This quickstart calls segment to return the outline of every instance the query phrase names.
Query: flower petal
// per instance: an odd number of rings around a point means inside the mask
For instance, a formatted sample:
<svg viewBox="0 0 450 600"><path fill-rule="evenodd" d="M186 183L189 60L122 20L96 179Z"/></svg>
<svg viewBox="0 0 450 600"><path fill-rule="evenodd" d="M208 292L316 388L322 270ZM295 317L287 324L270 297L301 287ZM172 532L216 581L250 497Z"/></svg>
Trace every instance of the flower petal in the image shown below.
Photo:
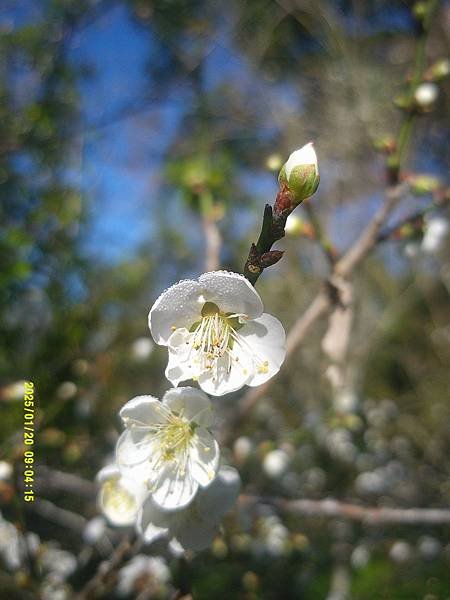
<svg viewBox="0 0 450 600"><path fill-rule="evenodd" d="M161 403L157 398L150 396L139 396L132 399L125 404L120 411L119 415L126 426L134 425L139 426L152 425L150 424L165 422L166 418L161 413Z"/></svg>
<svg viewBox="0 0 450 600"><path fill-rule="evenodd" d="M125 430L119 438L116 447L116 461L122 475L143 483L153 482L158 473L155 469L155 461L158 455L155 447L151 440L147 438L148 432L138 432L129 430ZM136 438L140 435L141 439Z"/></svg>
<svg viewBox="0 0 450 600"><path fill-rule="evenodd" d="M201 487L206 487L211 484L215 477L218 469L219 464L220 452L218 444L210 432L202 427L196 428L196 438L194 438L194 446L190 452L190 471L193 477Z"/></svg>
<svg viewBox="0 0 450 600"><path fill-rule="evenodd" d="M192 387L186 386L187 387L173 388L165 393L162 400L163 404L168 406L171 410L181 415L191 422L207 427L212 424L213 418L212 406L208 397L202 391Z"/></svg>
<svg viewBox="0 0 450 600"><path fill-rule="evenodd" d="M209 515L210 519L219 521L222 517L235 503L241 488L241 481L237 470L232 467L226 466L222 466L218 472L216 477L210 486L200 492L196 501L197 510L200 514Z"/></svg>
<svg viewBox="0 0 450 600"><path fill-rule="evenodd" d="M150 543L164 536L168 535L171 517L170 514L161 510L155 505L150 495L147 499L137 517L137 532L143 537L144 541Z"/></svg>
<svg viewBox="0 0 450 600"><path fill-rule="evenodd" d="M165 371L165 375L172 385L177 386L179 382L191 379L195 376L190 361L188 361L188 356L190 348L188 341L192 335L186 328L180 328L173 332L168 341L169 358L167 366Z"/></svg>
<svg viewBox="0 0 450 600"><path fill-rule="evenodd" d="M237 360L234 359L230 361L226 355L218 359L216 367L210 370L203 372L198 378L198 382L202 390L208 394L218 396L233 392L243 387L253 375L254 365L250 353L236 352L236 356Z"/></svg>
<svg viewBox="0 0 450 600"><path fill-rule="evenodd" d="M159 475L158 481L152 491L152 498L156 505L163 509L168 511L178 509L189 505L195 496L198 489L198 483L192 479L191 474L188 469L182 477L180 471L170 464L163 468Z"/></svg>
<svg viewBox="0 0 450 600"><path fill-rule="evenodd" d="M162 345L167 345L168 340L172 333L174 328L184 327L188 328L201 317L201 310L204 303L201 299L202 293L202 287L197 281L189 280L184 280L172 286L162 293L153 305L150 311L148 320L151 333L156 343Z"/></svg>
<svg viewBox="0 0 450 600"><path fill-rule="evenodd" d="M254 358L255 364L255 368L252 375L246 383L251 386L259 386L277 373L285 358L286 353L285 342L285 332L283 326L276 318L271 315L265 313L260 317L252 321L248 321L238 332L239 339L241 338L243 346Z"/></svg>
<svg viewBox="0 0 450 600"><path fill-rule="evenodd" d="M200 551L209 548L218 532L219 527L219 523L210 523L202 521L199 522L195 520L193 521L186 519L177 531L176 541L179 543L184 550Z"/></svg>
<svg viewBox="0 0 450 600"><path fill-rule="evenodd" d="M204 295L207 301L215 303L219 307L222 312L244 314L251 318L259 317L263 311L263 305L259 295L247 279L242 275L224 271L215 271L201 275L198 280L203 289Z"/></svg>

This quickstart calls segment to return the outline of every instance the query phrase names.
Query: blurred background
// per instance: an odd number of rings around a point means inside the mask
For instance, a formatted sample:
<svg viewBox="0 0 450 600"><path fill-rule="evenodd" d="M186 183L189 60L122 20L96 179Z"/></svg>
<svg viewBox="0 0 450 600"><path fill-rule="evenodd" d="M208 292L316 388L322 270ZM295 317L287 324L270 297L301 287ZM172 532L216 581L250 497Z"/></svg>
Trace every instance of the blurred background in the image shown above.
<svg viewBox="0 0 450 600"><path fill-rule="evenodd" d="M352 244L383 202L387 182L406 181L409 187L385 226L383 239L353 275L351 309L332 331L327 317L318 322L250 412L234 426L222 455L240 470L245 493L312 499L332 498L369 506L448 507L449 390L449 246L444 176L448 162L449 3L370 0L211 0L3 0L0 10L1 333L0 338L0 598L65 600L84 588L121 538L97 515L95 473L111 459L120 426L116 412L129 398L142 394L160 395L170 386L163 376L168 351L153 344L147 325L148 310L165 286L215 267L241 272L251 243L258 237L264 205L275 200L278 170L293 150L313 140L318 154L322 184L308 206L297 208L287 236L276 247L287 251L282 261L265 272L256 285L268 312L278 317L288 331L321 288L330 271L329 254L337 256ZM124 558L93 598L171 598L187 586L195 599L443 600L450 595L448 526L385 524L376 527L348 520L284 515L265 504L232 512L210 550L184 561L170 555L161 543ZM23 380L34 381L38 406L36 441L36 503L23 502ZM216 399L218 432L226 424L244 391ZM416 50L426 37L426 51L417 82L425 87L412 89ZM401 154L395 141L404 121L410 124ZM433 8L433 17L424 35L423 15Z"/></svg>

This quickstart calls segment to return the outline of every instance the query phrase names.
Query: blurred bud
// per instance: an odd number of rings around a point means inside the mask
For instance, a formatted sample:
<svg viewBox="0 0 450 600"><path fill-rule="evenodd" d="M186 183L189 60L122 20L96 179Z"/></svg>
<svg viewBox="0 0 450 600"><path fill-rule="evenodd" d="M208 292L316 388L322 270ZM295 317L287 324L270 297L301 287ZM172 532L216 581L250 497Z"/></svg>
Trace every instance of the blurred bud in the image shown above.
<svg viewBox="0 0 450 600"><path fill-rule="evenodd" d="M290 461L290 457L285 451L277 449L269 452L263 459L263 469L267 476L275 479L280 477L286 470L288 466Z"/></svg>
<svg viewBox="0 0 450 600"><path fill-rule="evenodd" d="M368 563L370 559L370 553L367 547L363 545L360 545L355 547L351 555L351 563L354 568L361 568L365 567Z"/></svg>
<svg viewBox="0 0 450 600"><path fill-rule="evenodd" d="M280 185L287 186L292 195L296 205L313 195L317 189L320 181L316 152L312 143L309 143L301 148L293 152L280 171L279 178Z"/></svg>
<svg viewBox="0 0 450 600"><path fill-rule="evenodd" d="M68 400L75 396L77 392L77 386L72 382L68 381L60 384L56 390L56 394L60 399L64 400Z"/></svg>
<svg viewBox="0 0 450 600"><path fill-rule="evenodd" d="M449 76L450 72L450 59L441 59L436 62L431 66L427 72L427 75L432 81L437 82L442 80Z"/></svg>
<svg viewBox="0 0 450 600"><path fill-rule="evenodd" d="M418 21L422 21L426 16L428 11L428 2L421 0L419 0L419 1L415 3L413 7L413 11L412 11L414 16Z"/></svg>
<svg viewBox="0 0 450 600"><path fill-rule="evenodd" d="M5 461L1 460L0 463L0 481L7 481L11 479L13 472L13 468L11 464Z"/></svg>
<svg viewBox="0 0 450 600"><path fill-rule="evenodd" d="M12 402L16 401L23 400L24 396L24 381L17 381L6 386L0 389L0 398L5 401L12 401Z"/></svg>
<svg viewBox="0 0 450 600"><path fill-rule="evenodd" d="M434 83L430 82L424 82L417 87L414 94L414 100L416 104L420 109L424 110L428 110L432 108L437 99L439 94L439 90L438 86Z"/></svg>
<svg viewBox="0 0 450 600"><path fill-rule="evenodd" d="M266 167L271 171L279 171L283 164L281 155L277 153L276 153L269 155L266 160Z"/></svg>
<svg viewBox="0 0 450 600"><path fill-rule="evenodd" d="M411 174L405 178L410 187L412 193L416 195L420 195L429 194L434 192L439 189L440 185L440 180L437 178L432 176L421 174Z"/></svg>
<svg viewBox="0 0 450 600"><path fill-rule="evenodd" d="M253 444L249 437L244 436L240 436L242 437L237 438L233 445L233 449L235 456L236 461L241 464L245 462L250 454L253 448Z"/></svg>
<svg viewBox="0 0 450 600"><path fill-rule="evenodd" d="M49 427L41 431L40 435L40 439L44 445L51 447L56 447L61 446L65 443L66 439L66 435L63 431L53 427Z"/></svg>
<svg viewBox="0 0 450 600"><path fill-rule="evenodd" d="M394 562L399 563L403 563L409 561L412 555L411 546L407 542L398 540L394 543L389 552L389 556Z"/></svg>
<svg viewBox="0 0 450 600"><path fill-rule="evenodd" d="M138 361L144 360L148 358L152 352L154 347L154 344L151 338L147 337L139 337L132 343L131 350L133 358Z"/></svg>
<svg viewBox="0 0 450 600"><path fill-rule="evenodd" d="M219 559L222 559L226 557L228 553L228 547L224 540L221 538L216 538L213 542L212 547L211 549L214 556Z"/></svg>
<svg viewBox="0 0 450 600"><path fill-rule="evenodd" d="M83 539L87 544L94 545L105 535L106 531L106 523L105 519L101 516L97 516L90 520L85 527L83 533Z"/></svg>
<svg viewBox="0 0 450 600"><path fill-rule="evenodd" d="M382 152L388 154L394 153L397 147L396 140L392 136L388 135L384 135L374 140L374 146L377 151Z"/></svg>
<svg viewBox="0 0 450 600"><path fill-rule="evenodd" d="M441 551L442 547L440 542L435 538L427 535L420 537L418 544L418 550L421 556L426 560L430 561L436 559Z"/></svg>
<svg viewBox="0 0 450 600"><path fill-rule="evenodd" d="M81 359L76 359L72 364L72 369L74 373L75 374L79 376L85 375L87 372L89 368L89 366L88 362L84 359L79 358Z"/></svg>
<svg viewBox="0 0 450 600"><path fill-rule="evenodd" d="M407 95L405 94L401 94L397 96L396 96L393 101L395 106L400 109L407 110L411 108L411 102Z"/></svg>
<svg viewBox="0 0 450 600"><path fill-rule="evenodd" d="M422 250L427 253L432 253L436 252L440 249L449 229L449 225L446 219L442 217L433 217L428 219L425 225L425 231L421 246Z"/></svg>
<svg viewBox="0 0 450 600"><path fill-rule="evenodd" d="M243 575L242 580L242 584L244 588L248 591L255 591L258 589L259 583L259 578L257 574L251 571L248 571Z"/></svg>
<svg viewBox="0 0 450 600"><path fill-rule="evenodd" d="M286 221L285 228L285 233L290 236L296 236L301 235L303 226L303 220L298 216L294 214L290 214Z"/></svg>

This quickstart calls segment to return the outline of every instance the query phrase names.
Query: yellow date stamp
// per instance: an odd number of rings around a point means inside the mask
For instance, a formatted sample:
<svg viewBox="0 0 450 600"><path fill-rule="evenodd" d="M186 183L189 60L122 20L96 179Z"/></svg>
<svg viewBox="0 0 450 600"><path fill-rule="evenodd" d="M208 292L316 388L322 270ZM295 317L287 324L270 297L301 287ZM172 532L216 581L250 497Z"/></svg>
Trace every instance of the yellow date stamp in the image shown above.
<svg viewBox="0 0 450 600"><path fill-rule="evenodd" d="M24 399L23 403L24 413L23 439L25 448L23 460L24 466L23 476L24 488L24 501L32 503L35 499L33 485L34 487L35 465L35 387L33 382L24 381Z"/></svg>

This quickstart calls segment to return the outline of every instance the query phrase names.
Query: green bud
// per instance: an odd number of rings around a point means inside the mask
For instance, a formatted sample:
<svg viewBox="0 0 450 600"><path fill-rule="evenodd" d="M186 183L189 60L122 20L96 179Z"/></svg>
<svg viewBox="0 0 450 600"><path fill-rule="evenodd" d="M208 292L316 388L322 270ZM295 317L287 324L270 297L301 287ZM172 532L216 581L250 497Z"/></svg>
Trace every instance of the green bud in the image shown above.
<svg viewBox="0 0 450 600"><path fill-rule="evenodd" d="M279 174L279 179L280 185L286 185L291 193L296 203L300 203L314 194L318 187L320 180L316 154L312 143L309 143L292 153L287 161L283 166Z"/></svg>

